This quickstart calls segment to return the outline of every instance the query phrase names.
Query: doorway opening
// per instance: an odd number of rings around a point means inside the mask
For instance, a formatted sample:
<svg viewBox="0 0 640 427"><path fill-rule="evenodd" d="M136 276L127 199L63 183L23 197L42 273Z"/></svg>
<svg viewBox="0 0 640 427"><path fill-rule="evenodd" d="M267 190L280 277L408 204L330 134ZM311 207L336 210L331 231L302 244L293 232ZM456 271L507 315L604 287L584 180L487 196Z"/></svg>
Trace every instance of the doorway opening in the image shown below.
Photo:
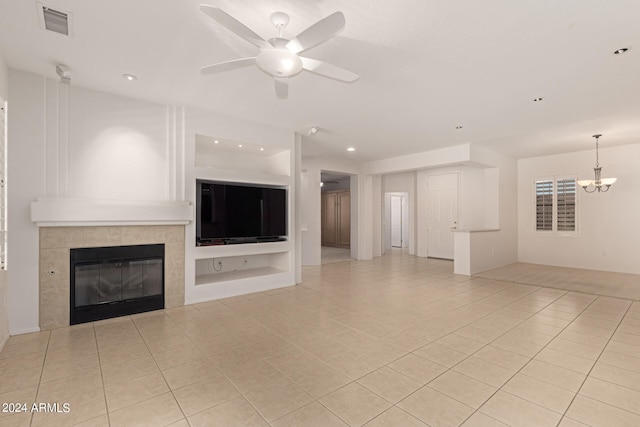
<svg viewBox="0 0 640 427"><path fill-rule="evenodd" d="M349 175L327 172L322 171L321 176L321 264L351 260L351 197L350 192L351 180Z"/></svg>
<svg viewBox="0 0 640 427"><path fill-rule="evenodd" d="M409 247L409 217L408 192L384 192L385 209L384 227L384 251L394 248L399 248L404 249Z"/></svg>

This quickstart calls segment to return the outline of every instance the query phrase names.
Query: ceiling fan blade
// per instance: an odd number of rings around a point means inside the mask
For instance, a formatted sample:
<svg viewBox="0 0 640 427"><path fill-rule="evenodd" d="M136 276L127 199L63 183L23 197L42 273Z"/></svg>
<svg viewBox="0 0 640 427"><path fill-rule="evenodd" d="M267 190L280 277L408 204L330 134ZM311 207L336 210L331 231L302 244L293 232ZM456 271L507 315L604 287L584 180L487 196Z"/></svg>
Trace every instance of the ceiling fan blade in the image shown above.
<svg viewBox="0 0 640 427"><path fill-rule="evenodd" d="M275 77L274 80L276 95L278 99L287 99L288 95L288 78L279 78Z"/></svg>
<svg viewBox="0 0 640 427"><path fill-rule="evenodd" d="M218 8L204 4L200 4L200 10L220 24L240 37L261 48L271 48L272 46L262 38L250 29L227 13Z"/></svg>
<svg viewBox="0 0 640 427"><path fill-rule="evenodd" d="M286 46L292 52L297 53L306 50L319 44L329 39L343 29L345 25L345 19L343 13L338 11L319 21L308 28L301 33L295 38L289 41Z"/></svg>
<svg viewBox="0 0 640 427"><path fill-rule="evenodd" d="M201 75L207 75L227 71L244 67L256 64L255 57L251 57L249 58L245 58L223 62L207 66L201 68Z"/></svg>
<svg viewBox="0 0 640 427"><path fill-rule="evenodd" d="M359 79L359 75L340 67L321 61L304 57L300 57L303 64L303 69L317 74L323 76L346 82L352 82Z"/></svg>

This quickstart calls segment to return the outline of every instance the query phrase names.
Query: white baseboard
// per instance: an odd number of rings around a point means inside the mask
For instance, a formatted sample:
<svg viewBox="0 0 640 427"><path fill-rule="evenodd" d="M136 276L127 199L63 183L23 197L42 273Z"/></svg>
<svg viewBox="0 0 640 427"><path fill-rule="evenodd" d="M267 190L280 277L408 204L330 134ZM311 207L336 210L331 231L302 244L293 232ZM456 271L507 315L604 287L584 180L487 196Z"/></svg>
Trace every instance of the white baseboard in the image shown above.
<svg viewBox="0 0 640 427"><path fill-rule="evenodd" d="M19 335L36 332L40 332L41 331L40 327L31 327L33 328L29 328L13 331L9 331L10 336Z"/></svg>

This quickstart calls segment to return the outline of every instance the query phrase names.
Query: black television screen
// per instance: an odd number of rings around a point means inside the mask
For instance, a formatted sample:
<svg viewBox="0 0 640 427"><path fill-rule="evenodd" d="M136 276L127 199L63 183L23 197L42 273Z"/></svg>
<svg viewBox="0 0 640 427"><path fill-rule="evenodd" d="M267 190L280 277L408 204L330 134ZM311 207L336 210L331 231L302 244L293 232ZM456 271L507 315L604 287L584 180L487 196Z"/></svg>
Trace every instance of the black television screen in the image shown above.
<svg viewBox="0 0 640 427"><path fill-rule="evenodd" d="M284 240L287 235L287 192L286 188L197 180L197 219L196 223L197 233L197 242L202 243L210 242L220 244Z"/></svg>

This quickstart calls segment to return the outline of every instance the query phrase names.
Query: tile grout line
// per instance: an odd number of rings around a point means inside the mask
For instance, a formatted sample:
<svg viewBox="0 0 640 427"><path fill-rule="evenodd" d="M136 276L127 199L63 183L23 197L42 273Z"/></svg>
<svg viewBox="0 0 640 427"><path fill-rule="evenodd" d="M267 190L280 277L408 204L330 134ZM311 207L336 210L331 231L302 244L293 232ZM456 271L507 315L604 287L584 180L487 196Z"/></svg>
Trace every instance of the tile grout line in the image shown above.
<svg viewBox="0 0 640 427"><path fill-rule="evenodd" d="M176 327L202 354L205 358L211 362L220 375L222 375L236 390L239 394L254 410L266 422L270 425L271 423L266 418L253 404L237 386L234 382L229 379L226 374L219 369L216 361L212 360L202 348L186 333L181 329L171 317L167 315L169 319ZM230 401L234 398L226 400L197 412L189 416L193 416ZM177 403L183 413L185 419L190 426L191 424L174 394L174 390L167 384L169 389ZM205 314L196 307L193 308L200 313ZM160 369L160 372L166 382L164 375ZM232 307L226 306L230 308ZM189 386L187 385L183 387Z"/></svg>
<svg viewBox="0 0 640 427"><path fill-rule="evenodd" d="M92 326L93 336L95 340L98 360L101 376L101 381L102 381L104 401L107 419L108 425L111 426L110 413L107 398L106 387L104 379L103 368L100 355L100 351L98 343L98 340L95 328L95 322L92 322Z"/></svg>
<svg viewBox="0 0 640 427"><path fill-rule="evenodd" d="M484 343L484 346L472 353L468 355L463 359L450 367L444 372L436 377L435 377L421 388L428 387L429 383L451 370L461 363L468 359L472 357L481 350L505 335L512 331L513 329L529 320L533 317L559 300L570 293L572 291L561 290L565 292L553 300L546 305L542 307L537 311L533 313L528 317L524 319L511 328L488 343ZM503 307L493 312L488 314L477 320L487 317L496 313L496 312L504 309L533 294L539 290L550 289L556 289L554 288L547 288L542 286L513 282L503 281L509 283L515 283L516 285L533 286L539 289L531 292L514 301ZM515 376L529 363L534 359L534 357L546 348L546 344L535 354L532 357L520 355L529 358L529 361L513 374L503 385L499 387L495 387L497 390L482 403L485 403L494 395L503 388L505 384ZM478 407L470 416L466 418L463 422L465 422L472 416L479 411ZM552 338L552 339L556 337L569 326L570 322L569 324L556 334ZM592 303L596 301L598 297L597 297L587 306L583 309L580 313L584 312ZM469 324L461 327L450 333L452 334L458 330L470 325L476 321L473 321ZM470 406L454 398L443 393L447 396L466 406ZM490 363L496 366L503 367L488 361L486 363ZM486 384L484 381L478 380L472 377L471 378ZM501 347L496 347L504 351L509 351L499 348ZM504 289L506 290L514 286ZM487 385L494 387L488 383ZM460 373L463 375L469 376L468 375ZM580 315L578 314L574 319ZM436 391L440 393L439 391L434 389Z"/></svg>
<svg viewBox="0 0 640 427"><path fill-rule="evenodd" d="M605 351L611 340L617 331L626 316L633 305L632 301L628 306L624 313L621 317L616 327L611 334L607 341L607 342L598 355L591 368L580 385L578 389L575 393L571 401L567 407L562 415L562 417L556 426L558 427L560 423L564 417L570 418L566 414L578 395L586 382L590 377L591 373L600 359L600 358ZM597 399L594 399L604 404L608 404ZM617 408L617 406L609 405L612 406ZM626 410L622 408L618 408L624 410Z"/></svg>
<svg viewBox="0 0 640 427"><path fill-rule="evenodd" d="M499 336L489 343L487 343L482 347L474 352L468 355L464 359L452 366L448 368L443 372L439 375L430 380L429 382L420 387L416 390L408 395L404 397L397 403L390 402L382 396L357 382L360 379L384 367L387 367L402 375L405 375L400 372L396 370L388 365L410 354L414 354L414 351L410 351L403 355L391 361L379 368L373 371L367 373L354 380L348 384L344 385L333 391L327 394L332 393L348 386L349 384L356 383L361 386L373 393L377 396L391 404L391 407L394 407L404 412L407 412L402 408L396 405L403 400L414 394L420 390L428 386L429 383L453 369L456 366L472 356L483 348L487 346L492 342L511 331L515 327L528 320L539 312L546 308L570 292L564 290L564 293L549 303L545 306L541 308L536 312L531 314L528 318L524 319L513 327ZM445 334L424 345L428 345L435 342L445 336L456 333L455 331L459 330L471 324L476 321L492 315L498 311L508 307L529 296L542 289L548 289L543 287L535 286L537 288L504 306L499 309L480 317L480 318L473 320L466 324L457 328L452 331ZM477 300L467 304L461 306L452 311L452 312L463 307L479 302L484 299L493 296L509 289L517 285L517 284L500 290L492 294L483 297ZM332 413L342 419L338 414L336 414L318 400L317 401L324 406ZM458 293L438 299L442 299L462 293L463 293L468 291L463 291ZM466 282L464 281L460 282L457 282L449 286L454 286L461 283ZM381 413L377 415L372 419L376 418L389 409L387 409ZM466 403L460 402L462 405L468 406ZM408 412L411 416L418 419L418 418ZM490 285L488 284L478 286L480 287ZM476 410L469 416L472 416L477 410ZM501 389L501 387L496 390L496 392ZM459 402L456 398L451 398L455 400ZM445 395L450 398L452 397L445 394ZM436 392L440 393L439 391L435 390ZM518 370L514 375L518 373ZM531 285L525 285L528 286L533 286ZM422 422L424 420L419 420ZM417 355L415 356L422 357ZM370 422L371 420L366 421Z"/></svg>
<svg viewBox="0 0 640 427"><path fill-rule="evenodd" d="M489 343L485 344L484 346L472 353L468 355L464 359L452 366L448 368L443 372L439 375L430 380L429 382L420 387L416 390L408 395L404 397L399 401L401 401L409 397L425 387L428 387L428 384L439 377L443 375L451 370L460 363L461 363L465 360L471 357L483 348L487 346L492 342L493 342L509 332L514 328L524 322L528 320L532 317L536 315L540 311L541 311L561 298L569 293L569 292L565 290L563 294L547 304L547 305L541 308L536 312L531 314L528 318L524 319L513 327L499 336ZM425 345L428 345L432 343L443 337L454 333L458 330L470 325L472 323L476 321L492 315L496 313L496 311L498 311L510 306L510 305L514 304L523 299L533 294L539 290L545 289L547 288L535 286L537 289L533 290L530 292L513 301L497 310L496 310L468 323L463 326L461 326L451 332L447 333L436 339ZM413 350L409 352L402 356L395 359L379 368L377 369L381 369L383 367L388 367L396 372L399 372L394 369L393 368L388 366L390 364L410 354L414 354ZM480 301L485 298L492 296L511 288L514 286L510 286L509 288L503 289L492 294L479 299L480 300L467 304L466 304L455 309L461 308L474 303ZM362 386L364 387L368 390L375 394L379 397L388 402L385 398L381 396L373 390L369 390L366 386ZM405 412L401 407L397 406L397 403L389 402L391 405L391 407L395 407ZM367 375L369 375L371 372L370 372L354 380L350 383L349 384L356 382L360 379ZM468 406L468 405L454 398L443 393L446 396L453 399L466 406ZM348 384L341 387L336 390L333 391L335 391L339 390L347 386ZM493 394L497 393L497 391L501 389L501 387L497 388L496 392ZM477 409L470 415L471 417L476 411L477 413ZM339 414L336 414L328 408L333 414L337 415ZM408 414L416 418L413 414ZM519 371L518 371L513 375L515 376ZM436 392L440 393L439 391L435 390ZM416 356L420 357L422 356L417 355ZM400 372L399 371L400 374L405 375ZM376 417L380 415L382 414L378 414ZM370 420L366 422L370 422L372 420ZM596 300L594 299L595 300L590 303L592 303ZM528 286L532 286L530 285L525 285ZM586 309L588 306L584 308ZM322 404L322 402L318 403ZM468 418L464 420L466 421ZM419 421L423 422L423 420ZM375 372L375 370L373 371L372 372Z"/></svg>
<svg viewBox="0 0 640 427"><path fill-rule="evenodd" d="M183 409L175 395L173 389L169 385L152 352L148 345L147 341L138 326L133 317L129 317L140 337L143 341L148 351L164 382L181 412L185 421L190 425L190 423ZM128 407L133 406L150 400L155 398L159 396L155 396L130 406ZM163 309L162 311L163 315L167 317L173 323L173 319L170 318ZM119 409L125 409L124 407ZM185 336L185 334L181 331ZM106 396L106 389L105 394Z"/></svg>
<svg viewBox="0 0 640 427"><path fill-rule="evenodd" d="M37 402L40 389L40 387L44 373L45 364L47 357L48 352L51 338L51 330L49 330L48 333L47 344L45 350L45 354L42 363L40 375L36 389L36 392L35 399L34 403ZM31 427L33 424L34 413L32 411L30 415L29 426Z"/></svg>
<svg viewBox="0 0 640 427"><path fill-rule="evenodd" d="M516 327L529 320L540 312L559 300L560 299L570 293L570 291L564 291L564 294L563 294L547 304L546 306L542 307L536 312L531 314L528 318L524 319L513 327L496 338L492 341L488 343L465 358L452 366L446 371L431 380L431 381L421 388L428 387L428 384L451 370L456 366L468 359L478 352L483 348L488 346L503 336L507 334ZM535 357L537 355L545 349L548 344L544 346L531 357L528 356L524 356L529 358L529 361L513 374L502 386L496 387L496 391L489 396L478 408L471 408L475 410L462 422L465 422L479 411L482 406L501 390L504 386L508 382L524 369ZM530 295L536 292L534 291L517 300L502 308L505 308ZM597 295L594 300L579 313L581 314L596 301L598 298ZM468 407L468 405L444 393L441 393L456 401ZM566 329L569 325L565 326L562 330L552 337L552 339L556 337ZM549 289L544 287L538 287L541 289ZM539 286L533 285L525 285L528 286ZM529 402L536 405L538 405L533 402ZM494 312L486 316L496 313ZM438 390L432 389L440 393ZM578 314L576 318L580 315ZM522 399L527 401L527 399ZM483 381L479 381L483 383Z"/></svg>

